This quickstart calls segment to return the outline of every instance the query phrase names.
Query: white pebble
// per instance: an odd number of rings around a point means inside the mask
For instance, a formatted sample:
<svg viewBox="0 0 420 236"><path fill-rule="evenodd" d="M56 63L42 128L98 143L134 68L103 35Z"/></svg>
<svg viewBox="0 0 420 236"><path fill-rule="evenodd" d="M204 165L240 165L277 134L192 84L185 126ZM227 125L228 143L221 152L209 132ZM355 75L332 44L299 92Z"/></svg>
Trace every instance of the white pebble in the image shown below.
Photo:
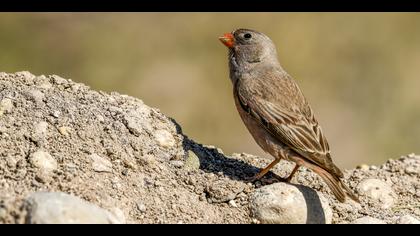
<svg viewBox="0 0 420 236"><path fill-rule="evenodd" d="M71 130L71 128L66 126L61 126L63 127L59 127L58 130L61 135L68 136Z"/></svg>
<svg viewBox="0 0 420 236"><path fill-rule="evenodd" d="M229 205L232 207L237 208L238 206L235 201L235 199L234 201L233 199L229 201Z"/></svg>
<svg viewBox="0 0 420 236"><path fill-rule="evenodd" d="M35 132L36 135L40 137L45 137L47 133L48 123L44 121L37 123L34 128Z"/></svg>
<svg viewBox="0 0 420 236"><path fill-rule="evenodd" d="M96 154L92 154L91 153L90 158L92 161L92 167L94 171L99 172L112 172L112 163L108 160Z"/></svg>
<svg viewBox="0 0 420 236"><path fill-rule="evenodd" d="M34 166L43 170L44 171L49 172L55 170L56 170L58 165L56 160L47 152L43 151L38 151L36 152L31 154L30 159L30 163Z"/></svg>
<svg viewBox="0 0 420 236"><path fill-rule="evenodd" d="M165 147L171 147L175 145L175 141L173 136L171 133L166 130L157 130L154 135L155 137L155 139L160 146Z"/></svg>
<svg viewBox="0 0 420 236"><path fill-rule="evenodd" d="M10 113L14 107L12 100L8 98L5 98L0 101L0 116L7 113Z"/></svg>

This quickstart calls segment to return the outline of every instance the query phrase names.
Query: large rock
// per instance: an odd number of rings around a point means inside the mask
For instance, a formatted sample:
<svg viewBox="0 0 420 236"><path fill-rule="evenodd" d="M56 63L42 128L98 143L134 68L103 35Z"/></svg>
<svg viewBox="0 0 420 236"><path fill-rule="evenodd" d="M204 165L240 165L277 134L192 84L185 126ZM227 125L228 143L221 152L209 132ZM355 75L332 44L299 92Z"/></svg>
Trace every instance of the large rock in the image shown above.
<svg viewBox="0 0 420 236"><path fill-rule="evenodd" d="M29 196L26 201L28 210L27 223L38 224L85 224L83 223L94 224L121 223L114 215L99 207L74 196L59 192L38 192Z"/></svg>
<svg viewBox="0 0 420 236"><path fill-rule="evenodd" d="M332 211L326 199L319 193L310 188L303 186L284 183L277 183L258 188L251 197L250 207L253 215L259 222L264 223L291 224L314 224L331 223L332 217Z"/></svg>

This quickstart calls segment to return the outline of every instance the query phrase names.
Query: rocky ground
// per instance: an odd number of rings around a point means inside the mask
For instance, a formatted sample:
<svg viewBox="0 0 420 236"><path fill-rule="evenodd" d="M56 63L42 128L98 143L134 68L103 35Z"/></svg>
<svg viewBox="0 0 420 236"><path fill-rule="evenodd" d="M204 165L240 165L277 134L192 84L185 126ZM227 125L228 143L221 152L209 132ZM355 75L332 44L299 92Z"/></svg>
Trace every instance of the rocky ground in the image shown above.
<svg viewBox="0 0 420 236"><path fill-rule="evenodd" d="M346 183L360 195L361 204L350 201L339 204L318 176L303 168L295 176L291 184L276 181L273 175L286 176L294 166L290 163L282 162L263 180L248 184L246 178L254 175L260 168L268 164L270 160L246 154L226 155L218 148L197 143L182 133L181 126L158 110L147 106L141 100L116 93L109 94L92 90L87 86L56 76L34 76L26 71L14 74L0 73L0 223L420 223L420 157L413 154L389 161L380 166L362 165L355 169L345 171Z"/></svg>

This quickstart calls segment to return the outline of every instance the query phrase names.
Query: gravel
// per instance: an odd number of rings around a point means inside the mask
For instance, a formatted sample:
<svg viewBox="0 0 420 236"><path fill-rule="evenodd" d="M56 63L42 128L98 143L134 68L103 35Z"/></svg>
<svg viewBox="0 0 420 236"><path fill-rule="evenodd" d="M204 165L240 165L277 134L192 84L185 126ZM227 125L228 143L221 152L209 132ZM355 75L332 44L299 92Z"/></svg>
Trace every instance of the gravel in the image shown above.
<svg viewBox="0 0 420 236"><path fill-rule="evenodd" d="M323 181L315 174L304 168L300 169L290 184L279 182L275 175L286 176L293 169L293 164L282 160L263 180L248 184L247 179L271 162L270 159L243 153L227 155L219 148L195 142L182 132L181 126L155 108L148 107L139 99L124 95L92 90L87 86L56 76L35 76L26 71L13 74L0 73L0 223L62 223L94 221L100 223L322 223L350 223L373 218L389 224L416 222L420 217L420 187L419 176L420 156L413 154L390 160L379 166L369 166L361 164L359 168L344 171L346 184L360 196L360 205L350 201L343 203L337 201Z"/></svg>

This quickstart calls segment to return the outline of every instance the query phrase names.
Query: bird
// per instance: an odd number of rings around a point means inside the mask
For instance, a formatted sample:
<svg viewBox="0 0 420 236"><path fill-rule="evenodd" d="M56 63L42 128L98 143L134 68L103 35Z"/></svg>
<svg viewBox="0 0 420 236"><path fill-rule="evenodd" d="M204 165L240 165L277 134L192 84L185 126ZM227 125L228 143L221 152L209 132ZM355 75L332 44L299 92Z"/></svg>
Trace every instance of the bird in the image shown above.
<svg viewBox="0 0 420 236"><path fill-rule="evenodd" d="M255 30L241 28L222 35L219 39L228 49L229 76L233 86L233 93L235 105L243 122L258 145L266 152L273 156L274 160L253 177L252 181L260 179L282 159L294 162L295 167L285 181L290 182L297 170L302 166L311 170L320 176L331 190L338 201L345 202L348 197L355 201L360 202L358 198L349 187L344 184L342 180L344 176L342 171L332 162L330 147L309 103L296 82L282 67L279 62L275 45L269 37L262 33Z"/></svg>

